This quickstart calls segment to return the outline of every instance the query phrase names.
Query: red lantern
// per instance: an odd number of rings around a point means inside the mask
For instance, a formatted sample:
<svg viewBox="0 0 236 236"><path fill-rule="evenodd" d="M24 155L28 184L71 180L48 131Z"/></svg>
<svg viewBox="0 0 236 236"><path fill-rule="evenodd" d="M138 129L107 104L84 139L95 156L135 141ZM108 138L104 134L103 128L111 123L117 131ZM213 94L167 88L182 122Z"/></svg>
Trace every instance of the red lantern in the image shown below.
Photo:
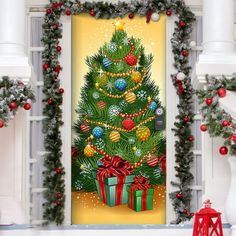
<svg viewBox="0 0 236 236"><path fill-rule="evenodd" d="M212 236L214 235L223 236L223 232L221 218L221 213L220 213L215 210L211 208L211 204L210 200L206 200L204 203L204 208L203 208L198 212L195 215L195 219L193 232L193 236Z"/></svg>

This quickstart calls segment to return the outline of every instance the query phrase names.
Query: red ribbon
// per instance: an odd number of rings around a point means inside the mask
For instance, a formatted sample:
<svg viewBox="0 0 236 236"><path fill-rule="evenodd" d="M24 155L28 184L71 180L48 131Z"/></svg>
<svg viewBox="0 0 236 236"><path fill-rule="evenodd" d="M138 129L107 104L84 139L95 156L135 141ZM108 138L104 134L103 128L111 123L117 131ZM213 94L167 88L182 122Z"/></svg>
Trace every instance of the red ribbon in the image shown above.
<svg viewBox="0 0 236 236"><path fill-rule="evenodd" d="M146 17L146 23L149 23L151 19L152 13L152 12L150 9L148 12L147 10Z"/></svg>
<svg viewBox="0 0 236 236"><path fill-rule="evenodd" d="M137 176L134 178L134 182L130 185L130 197L129 195L130 208L134 209L134 192L137 190L141 190L143 191L142 204L142 210L146 210L147 208L147 192L148 190L151 186L149 181L150 180L142 176Z"/></svg>
<svg viewBox="0 0 236 236"><path fill-rule="evenodd" d="M166 156L167 155L163 154L159 157L159 160L158 161L163 172L164 173L166 173Z"/></svg>
<svg viewBox="0 0 236 236"><path fill-rule="evenodd" d="M118 181L117 185L116 186L116 205L117 205L121 204L122 200L122 195L123 185L125 181L126 176L131 174L133 170L129 162L125 160L124 160L118 156L115 156L111 159L105 158L101 159L102 166L99 166L97 173L97 178L99 182L102 200L105 203L107 203L105 186L104 179L105 178L113 177L117 177Z"/></svg>
<svg viewBox="0 0 236 236"><path fill-rule="evenodd" d="M178 91L180 95L182 95L184 91L184 90L183 86L182 81L181 81L177 79L176 78L176 82L175 80L177 87L178 85Z"/></svg>

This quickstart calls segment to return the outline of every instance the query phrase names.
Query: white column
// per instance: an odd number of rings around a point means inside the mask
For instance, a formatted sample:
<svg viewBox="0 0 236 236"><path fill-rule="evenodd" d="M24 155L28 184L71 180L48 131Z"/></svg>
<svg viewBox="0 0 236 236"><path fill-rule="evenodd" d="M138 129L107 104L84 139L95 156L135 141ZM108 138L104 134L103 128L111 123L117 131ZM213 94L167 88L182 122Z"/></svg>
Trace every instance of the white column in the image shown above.
<svg viewBox="0 0 236 236"><path fill-rule="evenodd" d="M236 55L234 37L234 0L227 0L227 2L222 0L203 0L203 51L196 66L196 73L203 76L206 74L222 75L222 73L227 74L231 74L235 72L236 60Z"/></svg>
<svg viewBox="0 0 236 236"><path fill-rule="evenodd" d="M2 0L0 10L0 76L4 75L8 75L14 77L30 77L31 73L31 69L29 65L28 60L25 53L25 44L26 32L25 28L26 22L26 9L25 0Z"/></svg>

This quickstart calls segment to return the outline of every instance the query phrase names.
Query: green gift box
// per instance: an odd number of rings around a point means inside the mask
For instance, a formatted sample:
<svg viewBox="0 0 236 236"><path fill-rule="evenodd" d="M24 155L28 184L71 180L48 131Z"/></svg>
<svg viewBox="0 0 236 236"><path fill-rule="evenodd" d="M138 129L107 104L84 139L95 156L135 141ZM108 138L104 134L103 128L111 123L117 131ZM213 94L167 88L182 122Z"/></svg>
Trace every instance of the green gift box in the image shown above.
<svg viewBox="0 0 236 236"><path fill-rule="evenodd" d="M118 184L118 177L114 177L104 178L104 181L98 181L96 172L93 172L98 193L100 200L106 204L111 207L122 204L126 204L128 201L128 193L126 190L129 185L133 182L134 175L130 175L126 176L123 184ZM117 201L119 197L120 201L118 203Z"/></svg>
<svg viewBox="0 0 236 236"><path fill-rule="evenodd" d="M151 188L146 191L146 194L144 194L144 190L136 190L132 191L130 190L130 186L127 186L128 198L128 207L136 211L137 212L147 210L152 210L153 208L153 199L154 189Z"/></svg>

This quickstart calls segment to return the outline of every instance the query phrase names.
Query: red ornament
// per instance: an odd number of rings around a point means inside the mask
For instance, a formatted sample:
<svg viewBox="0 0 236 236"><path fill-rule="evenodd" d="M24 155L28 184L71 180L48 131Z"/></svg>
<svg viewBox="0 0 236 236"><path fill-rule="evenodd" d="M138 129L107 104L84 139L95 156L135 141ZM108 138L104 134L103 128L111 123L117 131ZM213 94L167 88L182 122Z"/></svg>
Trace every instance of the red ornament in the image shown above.
<svg viewBox="0 0 236 236"><path fill-rule="evenodd" d="M59 192L57 192L56 195L57 199L61 199L63 196L63 194Z"/></svg>
<svg viewBox="0 0 236 236"><path fill-rule="evenodd" d="M207 131L207 126L204 124L203 123L200 127L200 130L203 132Z"/></svg>
<svg viewBox="0 0 236 236"><path fill-rule="evenodd" d="M61 66L59 65L57 65L54 70L55 70L55 73L56 71L59 75L61 68Z"/></svg>
<svg viewBox="0 0 236 236"><path fill-rule="evenodd" d="M137 64L137 58L132 54L128 54L125 59L126 62L129 66L133 66Z"/></svg>
<svg viewBox="0 0 236 236"><path fill-rule="evenodd" d="M43 63L43 69L46 70L49 68L49 64L45 63L44 65Z"/></svg>
<svg viewBox="0 0 236 236"><path fill-rule="evenodd" d="M204 202L205 207L195 214L195 219L193 232L193 236L199 236L214 235L223 236L223 232L221 218L221 213L220 213L215 210L211 208L211 204L210 200L208 200Z"/></svg>
<svg viewBox="0 0 236 236"><path fill-rule="evenodd" d="M12 111L13 110L17 108L17 106L16 102L12 101L9 105L9 107Z"/></svg>
<svg viewBox="0 0 236 236"><path fill-rule="evenodd" d="M90 130L90 126L86 125L88 124L83 124L79 126L81 127L80 128L82 132L88 132Z"/></svg>
<svg viewBox="0 0 236 236"><path fill-rule="evenodd" d="M176 198L179 199L183 198L183 195L180 193L176 193Z"/></svg>
<svg viewBox="0 0 236 236"><path fill-rule="evenodd" d="M60 88L59 91L60 94L63 94L64 93L64 89L62 88Z"/></svg>
<svg viewBox="0 0 236 236"><path fill-rule="evenodd" d="M48 15L52 13L52 8L51 10L50 8L46 10L46 12Z"/></svg>
<svg viewBox="0 0 236 236"><path fill-rule="evenodd" d="M123 128L127 130L132 130L134 128L135 124L133 120L129 118L128 118L124 120L123 119L122 126Z"/></svg>
<svg viewBox="0 0 236 236"><path fill-rule="evenodd" d="M185 22L181 20L179 23L179 26L182 28L186 26L186 23Z"/></svg>
<svg viewBox="0 0 236 236"><path fill-rule="evenodd" d="M56 48L57 52L61 52L62 49L61 46L58 45Z"/></svg>
<svg viewBox="0 0 236 236"><path fill-rule="evenodd" d="M194 140L194 138L191 134L188 138L188 141L193 142Z"/></svg>
<svg viewBox="0 0 236 236"><path fill-rule="evenodd" d="M148 156L147 163L148 166L153 167L157 166L157 165L159 161L158 156L154 154L152 154Z"/></svg>
<svg viewBox="0 0 236 236"><path fill-rule="evenodd" d="M31 108L31 104L29 103L25 103L24 108L26 110L30 110Z"/></svg>
<svg viewBox="0 0 236 236"><path fill-rule="evenodd" d="M95 10L93 9L91 9L89 13L90 15L90 16L94 17L96 14Z"/></svg>
<svg viewBox="0 0 236 236"><path fill-rule="evenodd" d="M68 17L69 16L71 15L71 10L69 9L67 9L65 13Z"/></svg>
<svg viewBox="0 0 236 236"><path fill-rule="evenodd" d="M49 98L47 102L48 102L48 105L52 105L54 102L52 98Z"/></svg>
<svg viewBox="0 0 236 236"><path fill-rule="evenodd" d="M217 91L219 97L221 97L221 98L226 96L226 89L224 88L219 88Z"/></svg>
<svg viewBox="0 0 236 236"><path fill-rule="evenodd" d="M0 128L3 128L4 126L4 121L2 120L0 120Z"/></svg>
<svg viewBox="0 0 236 236"><path fill-rule="evenodd" d="M188 214L188 210L186 209L184 209L183 212L183 214Z"/></svg>
<svg viewBox="0 0 236 236"><path fill-rule="evenodd" d="M133 19L134 17L134 13L130 13L128 16L129 19Z"/></svg>
<svg viewBox="0 0 236 236"><path fill-rule="evenodd" d="M62 171L61 168L56 168L55 170L56 174L61 174Z"/></svg>
<svg viewBox="0 0 236 236"><path fill-rule="evenodd" d="M188 57L189 53L188 50L184 49L183 49L181 53L182 56L184 57Z"/></svg>
<svg viewBox="0 0 236 236"><path fill-rule="evenodd" d="M59 26L58 24L54 24L53 27L54 30L56 30L60 27Z"/></svg>
<svg viewBox="0 0 236 236"><path fill-rule="evenodd" d="M236 141L236 134L231 135L233 136L228 137L228 140L235 141Z"/></svg>
<svg viewBox="0 0 236 236"><path fill-rule="evenodd" d="M186 123L190 122L190 118L187 116L186 115L183 119L184 123Z"/></svg>
<svg viewBox="0 0 236 236"><path fill-rule="evenodd" d="M149 23L151 19L152 13L152 12L150 9L148 12L147 10L146 17L146 23Z"/></svg>
<svg viewBox="0 0 236 236"><path fill-rule="evenodd" d="M225 146L221 146L223 147L220 147L219 151L221 155L227 155L228 153L228 148Z"/></svg>
<svg viewBox="0 0 236 236"><path fill-rule="evenodd" d="M107 103L103 101L99 101L98 103L97 101L97 105L100 110L104 110L105 109L107 104L105 104Z"/></svg>
<svg viewBox="0 0 236 236"><path fill-rule="evenodd" d="M231 123L229 121L225 120L222 122L222 126L225 127L229 126Z"/></svg>
<svg viewBox="0 0 236 236"><path fill-rule="evenodd" d="M172 11L171 10L167 10L166 13L167 16L171 16L172 15Z"/></svg>
<svg viewBox="0 0 236 236"><path fill-rule="evenodd" d="M59 201L57 201L55 202L56 206L61 206L61 202Z"/></svg>
<svg viewBox="0 0 236 236"><path fill-rule="evenodd" d="M162 154L159 159L159 163L162 171L164 173L166 173L166 155L164 154Z"/></svg>
<svg viewBox="0 0 236 236"><path fill-rule="evenodd" d="M207 98L205 101L208 106L209 106L213 103L213 99L211 98Z"/></svg>
<svg viewBox="0 0 236 236"><path fill-rule="evenodd" d="M78 151L76 147L71 147L71 157L74 158L78 156Z"/></svg>

